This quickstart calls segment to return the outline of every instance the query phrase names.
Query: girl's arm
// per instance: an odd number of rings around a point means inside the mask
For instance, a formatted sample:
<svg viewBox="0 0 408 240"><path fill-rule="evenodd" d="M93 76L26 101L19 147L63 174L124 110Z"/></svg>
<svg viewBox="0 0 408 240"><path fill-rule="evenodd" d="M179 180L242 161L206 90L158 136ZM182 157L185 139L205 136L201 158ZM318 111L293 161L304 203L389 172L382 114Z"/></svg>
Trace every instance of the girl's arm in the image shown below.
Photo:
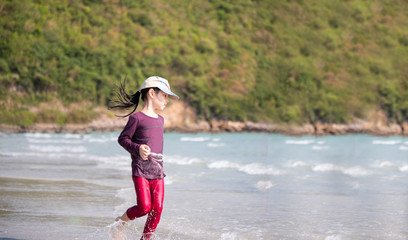
<svg viewBox="0 0 408 240"><path fill-rule="evenodd" d="M138 122L138 120L132 115L130 115L128 121L126 125L122 131L118 139L118 143L126 150L133 155L139 156L139 152L140 144L139 144L132 142L132 138L137 128Z"/></svg>

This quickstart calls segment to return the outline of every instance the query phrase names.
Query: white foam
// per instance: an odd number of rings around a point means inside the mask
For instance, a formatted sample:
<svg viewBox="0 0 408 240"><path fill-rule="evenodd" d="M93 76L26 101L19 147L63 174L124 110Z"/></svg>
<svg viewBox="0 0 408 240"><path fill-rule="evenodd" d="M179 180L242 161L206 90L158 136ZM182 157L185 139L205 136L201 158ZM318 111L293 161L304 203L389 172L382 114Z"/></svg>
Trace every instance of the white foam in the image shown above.
<svg viewBox="0 0 408 240"><path fill-rule="evenodd" d="M258 189L262 191L266 191L266 190L271 188L275 186L276 184L270 181L264 181L260 180L262 181L258 181L255 186Z"/></svg>
<svg viewBox="0 0 408 240"><path fill-rule="evenodd" d="M165 164L166 163L181 165L189 165L198 164L202 162L203 161L197 158L183 157L174 156L164 157Z"/></svg>
<svg viewBox="0 0 408 240"><path fill-rule="evenodd" d="M71 138L78 139L83 138L83 135L81 134L76 134L68 133L63 136L63 137L69 139L73 139Z"/></svg>
<svg viewBox="0 0 408 240"><path fill-rule="evenodd" d="M235 163L232 163L228 161L219 161L208 164L207 166L212 169L235 169L242 172L246 173L250 175L284 175L286 172L282 170L278 169L275 168L271 166L267 166L259 163L254 163L243 165Z"/></svg>
<svg viewBox="0 0 408 240"><path fill-rule="evenodd" d="M109 239L126 239L126 229L123 221L121 220L117 221L116 221L110 225L107 226L108 229Z"/></svg>
<svg viewBox="0 0 408 240"><path fill-rule="evenodd" d="M344 174L349 175L354 177L367 176L372 174L373 173L369 170L362 168L364 167L357 166L355 167L348 168L343 171Z"/></svg>
<svg viewBox="0 0 408 240"><path fill-rule="evenodd" d="M74 157L78 156L71 153L50 153L32 152L4 152L6 153L1 153L6 156L19 157L30 157L49 158L53 158L53 159L65 157L69 158L70 157Z"/></svg>
<svg viewBox="0 0 408 240"><path fill-rule="evenodd" d="M408 172L408 165L404 165L404 166L399 167L399 171L404 172Z"/></svg>
<svg viewBox="0 0 408 240"><path fill-rule="evenodd" d="M402 142L399 140L373 140L372 143L375 144L390 145L400 144Z"/></svg>
<svg viewBox="0 0 408 240"><path fill-rule="evenodd" d="M27 133L24 135L28 138L51 138L51 134L39 133Z"/></svg>
<svg viewBox="0 0 408 240"><path fill-rule="evenodd" d="M288 144L293 144L304 145L311 144L315 142L314 140L286 140L285 143Z"/></svg>
<svg viewBox="0 0 408 240"><path fill-rule="evenodd" d="M253 163L251 164L246 165L239 167L239 169L238 170L246 173L250 175L273 175L275 176L280 175L284 175L285 173L285 171L277 169L273 167L269 167L258 163Z"/></svg>
<svg viewBox="0 0 408 240"><path fill-rule="evenodd" d="M328 146L320 146L316 145L312 147L313 150L317 150L317 151L330 149L330 147Z"/></svg>
<svg viewBox="0 0 408 240"><path fill-rule="evenodd" d="M216 162L215 162L208 164L208 167L211 169L219 169L228 168L237 169L241 166L240 165L236 163L232 163L228 161L218 161Z"/></svg>
<svg viewBox="0 0 408 240"><path fill-rule="evenodd" d="M206 145L209 147L215 148L218 147L222 147L226 145L223 143L215 143L211 142Z"/></svg>
<svg viewBox="0 0 408 240"><path fill-rule="evenodd" d="M43 144L47 144L51 143L56 144L82 144L82 142L81 140L77 140L59 139L46 139L30 138L29 137L28 142L32 143Z"/></svg>
<svg viewBox="0 0 408 240"><path fill-rule="evenodd" d="M135 237L135 236L139 236L139 238L142 234L142 232L140 232L140 228L137 223L139 221L130 221L123 225L123 221L119 220L121 221L116 221L106 227L106 234L104 234L109 236L108 240L125 239L140 239ZM152 233L152 239L157 239L157 238L154 233L153 235ZM97 239L92 237L90 238L86 238L89 239Z"/></svg>
<svg viewBox="0 0 408 240"><path fill-rule="evenodd" d="M105 169L114 169L126 172L130 171L130 166L131 158L127 155L117 155L105 157L92 155L81 155L81 158L84 159L91 160L99 162L97 166L100 168Z"/></svg>
<svg viewBox="0 0 408 240"><path fill-rule="evenodd" d="M399 150L408 151L408 147L406 146L401 146L400 145Z"/></svg>
<svg viewBox="0 0 408 240"><path fill-rule="evenodd" d="M106 156L101 156L82 154L84 155L80 155L81 158L91 160L108 163L110 162L113 163L117 163L126 161L127 162L131 159L130 156L126 155L120 155Z"/></svg>
<svg viewBox="0 0 408 240"><path fill-rule="evenodd" d="M331 163L322 163L324 164L319 164L313 167L312 170L316 172L341 172L345 169L343 167L335 165Z"/></svg>
<svg viewBox="0 0 408 240"><path fill-rule="evenodd" d="M208 137L181 137L180 141L181 140L182 141L197 142L202 142L210 140L210 138Z"/></svg>
<svg viewBox="0 0 408 240"><path fill-rule="evenodd" d="M52 152L61 153L65 152L72 153L78 153L87 152L87 149L83 146L63 146L45 145L29 145L29 149L39 152Z"/></svg>
<svg viewBox="0 0 408 240"><path fill-rule="evenodd" d="M302 161L297 161L295 162L294 162L290 164L289 165L290 168L306 168L310 166L310 165Z"/></svg>
<svg viewBox="0 0 408 240"><path fill-rule="evenodd" d="M364 168L360 166L355 166L347 168L330 163L322 163L324 164L319 164L313 167L312 170L316 172L334 172L341 173L347 175L349 175L355 177L359 177L371 175L373 174L373 172Z"/></svg>
<svg viewBox="0 0 408 240"><path fill-rule="evenodd" d="M115 210L114 210L116 215L120 215L123 214L124 211L131 206L135 205L135 191L133 188L129 187L130 188L123 188L118 190L115 196L116 197L122 199L122 204L115 206Z"/></svg>
<svg viewBox="0 0 408 240"><path fill-rule="evenodd" d="M238 239L237 237L237 233L235 232L228 232L226 233L222 233L219 239L220 240L234 240Z"/></svg>
<svg viewBox="0 0 408 240"><path fill-rule="evenodd" d="M75 182L86 183L90 183L87 179L71 178L54 178L40 177L36 177L18 176L13 175L15 176L0 175L0 178L12 179L19 180L24 180L32 182L33 181L53 182Z"/></svg>
<svg viewBox="0 0 408 240"><path fill-rule="evenodd" d="M342 239L341 235L331 235L329 236L328 236L324 239L327 240L342 240Z"/></svg>
<svg viewBox="0 0 408 240"><path fill-rule="evenodd" d="M95 143L100 143L115 142L117 141L117 137L110 137L102 136L98 138L93 137L85 136L84 140L88 141L86 142Z"/></svg>
<svg viewBox="0 0 408 240"><path fill-rule="evenodd" d="M398 165L389 161L384 161L382 162L381 162L375 165L376 168L381 168L396 169L398 168Z"/></svg>

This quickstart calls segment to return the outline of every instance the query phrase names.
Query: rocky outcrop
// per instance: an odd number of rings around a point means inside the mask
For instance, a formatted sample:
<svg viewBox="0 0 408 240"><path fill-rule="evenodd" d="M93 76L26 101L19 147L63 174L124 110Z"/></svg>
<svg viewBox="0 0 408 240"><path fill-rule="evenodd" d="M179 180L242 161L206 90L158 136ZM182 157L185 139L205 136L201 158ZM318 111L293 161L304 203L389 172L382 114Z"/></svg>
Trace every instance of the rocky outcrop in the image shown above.
<svg viewBox="0 0 408 240"><path fill-rule="evenodd" d="M408 122L403 122L401 125L397 124L389 124L383 113L379 112L375 113L372 120L361 120L357 119L348 124L330 124L317 122L313 124L294 125L265 123L226 121L217 120L205 121L197 119L194 110L183 102L179 101L171 103L162 114L165 118L164 130L167 132L184 132L188 133L209 132L213 133L228 132L252 132L275 133L290 135L333 135L356 134L365 134L386 136L391 135L399 135L408 136ZM127 118L120 118L114 117L110 112L102 112L98 118L87 124L69 124L62 126L54 124L37 124L33 126L20 126L0 124L0 132L16 133L23 132L62 132L77 133L109 131L121 131L127 122Z"/></svg>

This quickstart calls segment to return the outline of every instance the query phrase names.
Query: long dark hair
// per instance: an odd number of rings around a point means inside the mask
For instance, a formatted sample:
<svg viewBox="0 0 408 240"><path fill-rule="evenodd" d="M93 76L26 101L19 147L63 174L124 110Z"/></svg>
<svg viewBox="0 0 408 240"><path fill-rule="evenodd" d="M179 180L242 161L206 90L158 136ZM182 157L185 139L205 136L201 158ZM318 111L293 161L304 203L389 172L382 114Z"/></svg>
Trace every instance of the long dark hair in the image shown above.
<svg viewBox="0 0 408 240"><path fill-rule="evenodd" d="M140 97L141 97L144 102L146 100L148 91L152 88L147 88L140 90L135 93L131 95L129 95L126 91L126 76L125 78L118 88L115 92L115 97L111 99L111 102L109 106L109 109L113 109L117 108L121 110L126 110L131 108L132 110L131 112L127 114L122 116L118 115L115 115L115 116L124 118L128 116L129 116L135 112L138 106ZM158 88L153 88L154 89L156 93L161 89Z"/></svg>

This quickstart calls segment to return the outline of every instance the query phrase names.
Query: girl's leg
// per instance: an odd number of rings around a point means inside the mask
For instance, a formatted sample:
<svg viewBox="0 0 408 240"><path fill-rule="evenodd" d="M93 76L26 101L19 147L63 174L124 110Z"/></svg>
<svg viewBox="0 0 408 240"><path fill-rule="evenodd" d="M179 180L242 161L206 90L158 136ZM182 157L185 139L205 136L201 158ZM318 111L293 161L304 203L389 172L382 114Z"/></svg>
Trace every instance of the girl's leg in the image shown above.
<svg viewBox="0 0 408 240"><path fill-rule="evenodd" d="M144 230L144 239L149 239L152 234L155 230L160 220L163 207L164 193L164 180L162 179L158 179L154 180L150 180L150 184L151 204L151 211L150 211L147 219L146 222Z"/></svg>
<svg viewBox="0 0 408 240"><path fill-rule="evenodd" d="M150 212L152 207L151 200L151 192L149 184L149 180L146 179L141 177L137 177L133 176L133 180L137 198L137 205L133 206L134 207L129 208L124 215L126 214L129 220L132 220L143 216Z"/></svg>

